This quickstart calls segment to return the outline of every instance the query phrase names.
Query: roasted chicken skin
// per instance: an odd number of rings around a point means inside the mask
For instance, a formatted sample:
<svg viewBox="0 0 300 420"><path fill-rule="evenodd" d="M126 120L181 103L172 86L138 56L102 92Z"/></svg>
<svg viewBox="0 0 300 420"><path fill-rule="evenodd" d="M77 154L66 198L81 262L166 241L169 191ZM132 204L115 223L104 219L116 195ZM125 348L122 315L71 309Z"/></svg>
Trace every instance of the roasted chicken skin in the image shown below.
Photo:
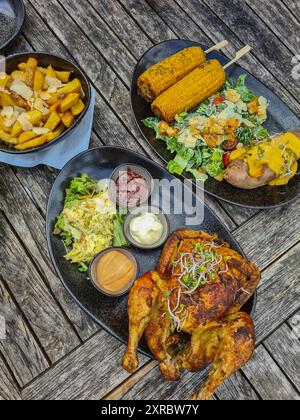
<svg viewBox="0 0 300 420"><path fill-rule="evenodd" d="M130 328L128 345L123 360L123 368L132 373L138 368L137 350L139 342L144 333L148 346L159 363L160 370L166 380L179 380L183 370L198 371L212 363L212 368L209 378L200 391L194 395L193 399L209 400L219 385L227 378L243 366L252 356L255 343L255 332L253 322L247 314L240 311L241 307L250 299L259 283L261 276L257 267L230 248L229 244L215 237L203 232L187 230L178 230L171 235L165 246L156 271L146 273L136 281L129 295L128 310Z"/></svg>

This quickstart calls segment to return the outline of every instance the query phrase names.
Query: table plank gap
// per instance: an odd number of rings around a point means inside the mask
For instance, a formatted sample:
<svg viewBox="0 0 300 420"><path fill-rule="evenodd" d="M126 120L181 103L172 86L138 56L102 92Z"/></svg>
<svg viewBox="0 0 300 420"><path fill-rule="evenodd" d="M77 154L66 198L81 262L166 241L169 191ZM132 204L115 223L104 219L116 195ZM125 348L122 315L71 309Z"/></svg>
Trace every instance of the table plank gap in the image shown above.
<svg viewBox="0 0 300 420"><path fill-rule="evenodd" d="M246 376L257 390L264 400L299 400L299 395L284 374L277 365L263 346L259 346L256 350L252 358L242 370Z"/></svg>
<svg viewBox="0 0 300 420"><path fill-rule="evenodd" d="M123 45L126 48L135 56L135 59L139 59L143 52L150 48L153 44L149 37L142 31L119 2L114 0L106 0L106 7L99 7L99 2L96 0L88 0L95 13L99 14Z"/></svg>
<svg viewBox="0 0 300 420"><path fill-rule="evenodd" d="M0 240L1 244L0 251L1 260L7 261L2 270L1 275L9 287L25 316L52 362L57 361L80 343L79 339L67 317L61 310L59 305L46 286L42 278L31 261L28 252L19 241L19 237L16 236L12 226L0 211L0 225L1 235ZM22 276L20 281L14 281L20 277L19 268L19 261L27 261L22 266Z"/></svg>
<svg viewBox="0 0 300 420"><path fill-rule="evenodd" d="M281 40L280 40L270 32L267 32L264 23L257 19L250 8L243 2L232 2L230 8L228 8L228 2L221 0L216 3L211 0L203 0L216 13L222 16L224 23L238 34L238 37L244 42L249 44L253 47L252 54L258 58L262 55L268 60L270 73L284 86L285 84L292 96L297 102L299 95L300 89L291 78L284 76L290 74L291 70L290 64L293 56L285 47ZM276 63L274 59L273 51L276 51Z"/></svg>
<svg viewBox="0 0 300 420"><path fill-rule="evenodd" d="M299 23L300 21L300 7L299 2L298 2L294 0L282 0L284 4L285 4L288 9L294 16L298 21Z"/></svg>
<svg viewBox="0 0 300 420"><path fill-rule="evenodd" d="M284 373L289 379L298 392L300 392L300 380L299 376L300 366L299 354L300 346L299 339L287 325L283 323L283 326L275 331L268 339L264 341L264 345L267 350L272 358L273 358Z"/></svg>
<svg viewBox="0 0 300 420"><path fill-rule="evenodd" d="M246 0L246 4L257 17L285 46L294 55L298 53L299 38L295 35L300 32L300 23L283 3L282 0L263 1L255 0ZM285 23L289 21L288 25Z"/></svg>
<svg viewBox="0 0 300 420"><path fill-rule="evenodd" d="M15 378L13 378L13 373L0 352L0 384L1 382L0 389L0 401L4 401L21 400L20 390L18 386L17 382Z"/></svg>
<svg viewBox="0 0 300 420"><path fill-rule="evenodd" d="M21 308L15 299L9 287L0 274L0 296L1 310L0 314L5 323L6 339L0 339L0 351L5 359L20 387L24 386L43 372L50 366L51 362L43 348L38 338L27 319Z"/></svg>
<svg viewBox="0 0 300 420"><path fill-rule="evenodd" d="M172 38L174 36L174 32L171 29L153 9L143 0L118 0L122 5L126 11L130 14L142 31L154 42L160 42L164 40Z"/></svg>
<svg viewBox="0 0 300 420"><path fill-rule="evenodd" d="M31 384L23 389L22 395L24 399L52 400L77 399L99 400L121 383L125 381L129 376L120 366L125 346L107 333L102 330L92 338L82 345L75 351L58 363L51 369ZM150 359L140 355L141 367Z"/></svg>

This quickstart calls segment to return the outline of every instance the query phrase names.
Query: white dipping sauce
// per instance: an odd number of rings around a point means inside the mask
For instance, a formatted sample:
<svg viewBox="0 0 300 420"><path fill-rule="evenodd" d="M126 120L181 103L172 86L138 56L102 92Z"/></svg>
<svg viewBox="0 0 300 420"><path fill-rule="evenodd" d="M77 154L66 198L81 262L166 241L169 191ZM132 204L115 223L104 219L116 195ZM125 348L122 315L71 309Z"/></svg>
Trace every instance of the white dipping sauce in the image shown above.
<svg viewBox="0 0 300 420"><path fill-rule="evenodd" d="M130 224L130 232L132 236L135 241L142 245L150 246L155 244L160 240L164 232L164 227L162 223L157 216L151 213L146 213L133 219Z"/></svg>

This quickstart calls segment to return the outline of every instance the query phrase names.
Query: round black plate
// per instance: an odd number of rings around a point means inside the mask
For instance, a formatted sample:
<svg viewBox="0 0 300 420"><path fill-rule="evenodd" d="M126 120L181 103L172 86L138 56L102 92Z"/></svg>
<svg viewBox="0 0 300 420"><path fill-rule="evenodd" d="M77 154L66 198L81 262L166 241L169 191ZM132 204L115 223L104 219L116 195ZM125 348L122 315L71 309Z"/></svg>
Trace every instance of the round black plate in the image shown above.
<svg viewBox="0 0 300 420"><path fill-rule="evenodd" d="M44 52L30 52L26 53L22 53L13 55L6 57L6 71L9 75L18 68L18 64L27 61L29 57L33 57L37 59L40 66L45 67L52 65L57 71L71 71L71 80L78 78L82 84L82 88L85 94L83 101L85 104L85 109L75 121L70 128L66 129L63 133L51 142L39 147L32 149L21 151L15 150L4 143L5 142L0 141L0 151L5 153L21 155L37 152L48 148L55 144L64 140L68 134L72 132L78 126L85 116L89 107L91 99L91 88L87 77L85 74L77 65L66 59L55 55Z"/></svg>
<svg viewBox="0 0 300 420"><path fill-rule="evenodd" d="M97 291L87 279L87 275L78 272L77 267L66 261L64 257L65 249L61 239L53 234L54 225L57 217L62 210L65 196L65 191L73 178L85 172L95 179L108 179L117 165L128 163L143 165L155 179L165 179L171 180L175 178L158 165L142 156L125 149L109 147L90 149L77 156L65 166L56 180L49 198L46 226L49 251L52 261L61 280L67 290L80 307L99 324L112 335L124 343L128 340L127 294L120 298L110 298ZM218 218L205 205L205 216L203 224L191 228L204 230L211 233L215 233L232 244L233 248L244 255L242 250L231 234ZM162 250L143 251L133 250L140 264L141 274L150 270L154 270ZM185 226L185 215L171 215L170 219L171 231ZM256 303L256 294L243 309L253 315ZM147 345L143 342L140 347L141 351L151 357ZM175 198L182 200L182 196ZM198 200L195 195L193 200ZM172 200L175 200L174 194Z"/></svg>
<svg viewBox="0 0 300 420"><path fill-rule="evenodd" d="M147 141L158 155L166 162L170 161L173 157L166 149L164 142L156 139L152 130L144 126L142 121L153 114L150 105L138 94L137 85L138 78L147 68L169 56L185 48L197 45L207 50L207 47L199 43L185 40L169 40L161 43L153 47L145 53L138 63L135 70L132 82L131 91L131 103L136 122L140 130ZM264 209L286 205L295 199L300 192L300 172L290 182L287 186L277 187L266 186L252 191L248 191L236 188L225 182L219 182L210 177L205 184L205 190L208 194L227 202L244 207ZM240 66L235 65L231 67L227 73L233 80L237 80L240 75L244 73L248 74L247 83L250 88L258 94L267 98L269 103L268 119L266 125L271 134L300 129L300 120L281 99L277 96L268 88ZM226 57L219 53L215 52L210 54L208 58L217 58L223 65L230 61Z"/></svg>
<svg viewBox="0 0 300 420"><path fill-rule="evenodd" d="M4 44L0 45L0 51L4 50L6 48L11 45L11 44L20 33L22 29L25 19L25 7L23 1L24 0L1 0L0 5L0 12L2 8L3 9L8 10L12 10L16 19L16 25L14 34L7 40Z"/></svg>

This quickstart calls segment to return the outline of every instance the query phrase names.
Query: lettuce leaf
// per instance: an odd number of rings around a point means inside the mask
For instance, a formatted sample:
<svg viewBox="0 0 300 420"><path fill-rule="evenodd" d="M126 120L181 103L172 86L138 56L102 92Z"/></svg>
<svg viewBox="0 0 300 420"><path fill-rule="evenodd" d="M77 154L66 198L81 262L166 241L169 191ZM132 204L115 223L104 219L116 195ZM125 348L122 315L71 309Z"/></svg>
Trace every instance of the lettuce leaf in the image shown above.
<svg viewBox="0 0 300 420"><path fill-rule="evenodd" d="M234 88L236 91L240 93L241 97L241 99L245 102L249 102L254 99L255 96L251 90L246 86L245 81L246 83L247 74L244 74L240 75Z"/></svg>

